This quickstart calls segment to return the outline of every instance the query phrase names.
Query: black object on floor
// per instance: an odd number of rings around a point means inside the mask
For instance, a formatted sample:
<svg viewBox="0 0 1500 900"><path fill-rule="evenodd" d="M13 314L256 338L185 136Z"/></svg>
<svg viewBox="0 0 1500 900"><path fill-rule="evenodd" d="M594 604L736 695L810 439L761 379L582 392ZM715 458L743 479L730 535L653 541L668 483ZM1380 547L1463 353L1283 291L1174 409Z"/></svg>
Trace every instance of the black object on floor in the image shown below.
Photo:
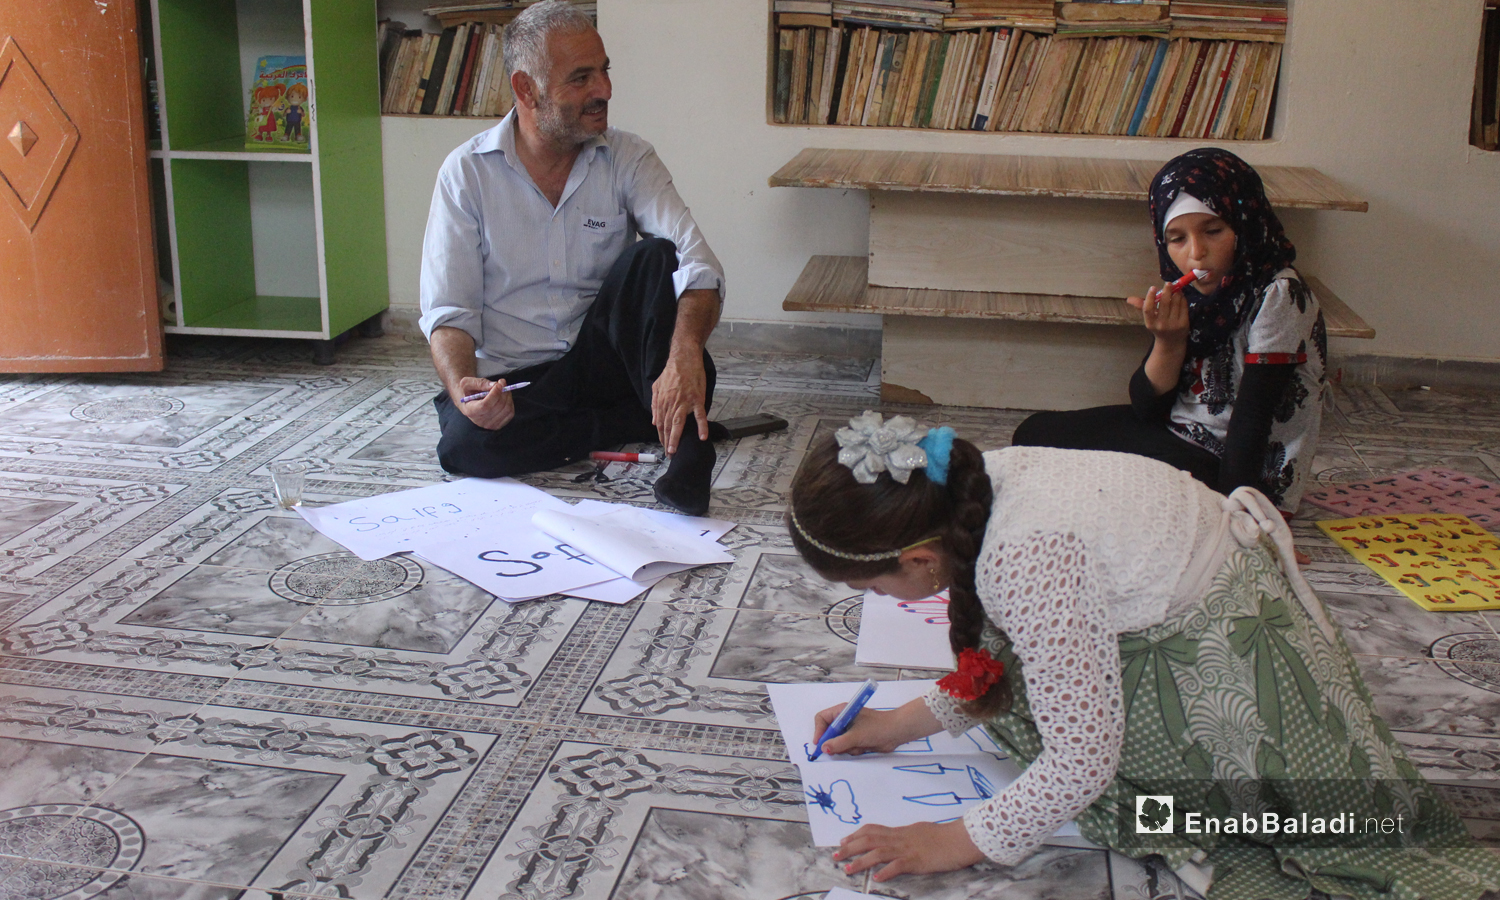
<svg viewBox="0 0 1500 900"><path fill-rule="evenodd" d="M747 416L730 418L710 423L710 439L719 439L715 433L714 425L722 426L726 435L725 439L737 439L753 435L783 430L788 427L788 421L779 417L763 413Z"/></svg>

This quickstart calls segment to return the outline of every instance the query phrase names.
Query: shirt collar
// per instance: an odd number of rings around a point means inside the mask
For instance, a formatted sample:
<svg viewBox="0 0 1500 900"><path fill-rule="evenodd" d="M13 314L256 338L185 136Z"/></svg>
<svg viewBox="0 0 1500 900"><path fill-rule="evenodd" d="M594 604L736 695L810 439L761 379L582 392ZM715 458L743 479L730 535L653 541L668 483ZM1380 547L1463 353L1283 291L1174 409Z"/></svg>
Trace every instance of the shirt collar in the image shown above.
<svg viewBox="0 0 1500 900"><path fill-rule="evenodd" d="M479 135L475 140L474 150L478 153L492 152L497 150L503 153L508 160L516 161L516 137L517 117L514 107L496 126ZM609 148L608 138L611 131L606 132L584 143L583 153L595 147L607 152Z"/></svg>

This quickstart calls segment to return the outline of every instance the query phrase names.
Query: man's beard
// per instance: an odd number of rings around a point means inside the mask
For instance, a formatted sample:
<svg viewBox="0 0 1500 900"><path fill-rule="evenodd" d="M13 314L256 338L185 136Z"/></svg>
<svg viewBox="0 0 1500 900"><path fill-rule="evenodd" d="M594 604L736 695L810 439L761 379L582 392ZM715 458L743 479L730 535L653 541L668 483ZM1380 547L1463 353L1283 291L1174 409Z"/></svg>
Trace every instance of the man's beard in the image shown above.
<svg viewBox="0 0 1500 900"><path fill-rule="evenodd" d="M584 123L582 116L601 111L607 111L608 100L591 100L572 112L542 96L538 100L536 115L537 130L550 141L566 144L581 144L603 133L607 126L596 128Z"/></svg>

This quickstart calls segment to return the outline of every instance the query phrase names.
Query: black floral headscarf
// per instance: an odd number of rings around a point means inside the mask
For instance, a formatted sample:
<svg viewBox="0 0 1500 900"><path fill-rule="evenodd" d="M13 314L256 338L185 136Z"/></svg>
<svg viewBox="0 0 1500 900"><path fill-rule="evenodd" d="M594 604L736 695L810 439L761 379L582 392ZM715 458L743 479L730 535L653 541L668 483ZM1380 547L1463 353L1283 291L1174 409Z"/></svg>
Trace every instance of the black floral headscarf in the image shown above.
<svg viewBox="0 0 1500 900"><path fill-rule="evenodd" d="M1189 305L1188 361L1210 356L1226 343L1258 296L1278 272L1295 261L1295 249L1266 198L1261 178L1251 166L1229 151L1216 148L1200 148L1181 155L1166 163L1154 178L1150 188L1149 201L1162 278L1171 282L1184 275L1168 255L1163 218L1179 194L1185 191L1208 206L1233 230L1237 238L1233 266L1220 289L1207 298L1191 285L1184 292Z"/></svg>

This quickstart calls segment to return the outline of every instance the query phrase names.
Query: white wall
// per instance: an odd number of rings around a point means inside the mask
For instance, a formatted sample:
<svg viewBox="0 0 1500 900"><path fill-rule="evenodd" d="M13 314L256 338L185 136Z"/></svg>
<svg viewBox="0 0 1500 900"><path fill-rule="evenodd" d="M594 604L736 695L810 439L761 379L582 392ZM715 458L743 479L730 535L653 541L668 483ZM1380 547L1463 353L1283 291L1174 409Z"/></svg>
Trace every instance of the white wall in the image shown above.
<svg viewBox="0 0 1500 900"><path fill-rule="evenodd" d="M1381 332L1375 341L1337 341L1334 352L1500 361L1500 317L1491 311L1500 291L1500 155L1468 147L1467 125L1482 0L1293 0L1275 141L1227 145L1252 163L1314 166L1370 200L1368 214L1290 211L1284 218L1305 264ZM1196 144L1192 141L964 134L878 129L774 126L765 123L767 6L765 0L600 0L600 26L615 69L611 122L653 141L727 270L729 298L724 317L734 320L878 325L874 317L820 316L781 312L780 302L811 254L859 254L866 251L867 203L864 193L767 187L766 178L805 146L933 150L1164 160ZM450 148L491 122L386 118L384 135L392 303L397 309L415 307L421 233L436 169Z"/></svg>

